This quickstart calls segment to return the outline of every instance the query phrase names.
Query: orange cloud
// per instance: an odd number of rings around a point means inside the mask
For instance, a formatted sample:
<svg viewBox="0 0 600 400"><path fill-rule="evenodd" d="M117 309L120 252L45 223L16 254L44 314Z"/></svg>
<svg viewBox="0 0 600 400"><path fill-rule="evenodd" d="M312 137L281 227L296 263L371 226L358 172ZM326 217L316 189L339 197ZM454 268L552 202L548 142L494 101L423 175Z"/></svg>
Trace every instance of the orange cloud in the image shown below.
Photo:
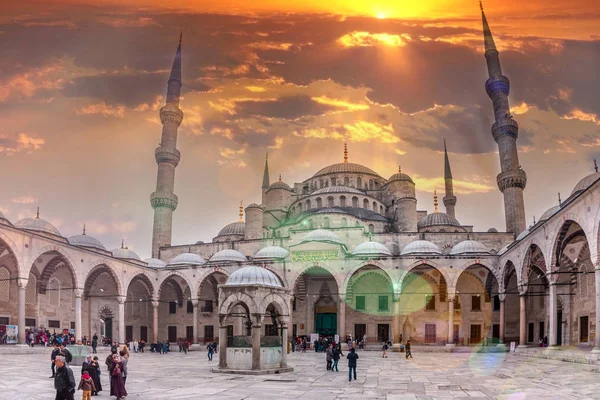
<svg viewBox="0 0 600 400"><path fill-rule="evenodd" d="M21 204L31 204L37 202L37 199L30 195L25 195L27 196L16 197L18 198L13 198L10 200L14 203Z"/></svg>
<svg viewBox="0 0 600 400"><path fill-rule="evenodd" d="M82 109L75 110L78 115L102 115L105 117L111 116L119 118L123 118L125 115L125 108L123 105L119 105L115 106L109 105L104 102L93 104L80 108Z"/></svg>
<svg viewBox="0 0 600 400"><path fill-rule="evenodd" d="M326 96L320 96L316 97L312 97L311 99L321 104L342 108L346 109L348 111L354 111L367 110L370 108L368 104L364 103L352 103L342 100L330 98Z"/></svg>
<svg viewBox="0 0 600 400"><path fill-rule="evenodd" d="M407 41L412 40L409 34L403 34L371 33L364 31L357 31L350 33L343 36L338 39L338 43L345 47L363 47L383 45L398 47L405 46Z"/></svg>
<svg viewBox="0 0 600 400"><path fill-rule="evenodd" d="M476 193L489 193L498 189L496 187L479 178L475 178L473 181L453 179L453 184L455 193L464 195ZM417 174L412 174L411 176L415 184L419 191L428 192L432 193L436 189L443 188L445 184L443 176L431 178L422 177Z"/></svg>
<svg viewBox="0 0 600 400"><path fill-rule="evenodd" d="M332 124L327 128L311 128L294 131L295 136L307 138L328 139L343 140L353 142L377 142L390 144L400 142L400 139L394 135L394 130L391 123L387 125L365 121L358 121L351 124Z"/></svg>
<svg viewBox="0 0 600 400"><path fill-rule="evenodd" d="M592 122L598 125L600 125L600 120L599 120L597 115L593 113L587 113L579 109L574 109L574 110L569 113L569 114L562 117L563 119L572 120L577 120L587 122Z"/></svg>

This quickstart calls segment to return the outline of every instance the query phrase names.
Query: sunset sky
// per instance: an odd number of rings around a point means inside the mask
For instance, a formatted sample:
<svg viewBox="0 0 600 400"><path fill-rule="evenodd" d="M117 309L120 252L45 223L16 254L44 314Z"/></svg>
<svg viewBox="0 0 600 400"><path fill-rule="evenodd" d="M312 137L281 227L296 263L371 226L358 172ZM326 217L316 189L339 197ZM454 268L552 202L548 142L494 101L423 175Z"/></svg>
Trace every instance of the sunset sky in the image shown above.
<svg viewBox="0 0 600 400"><path fill-rule="evenodd" d="M418 209L433 211L433 189L443 194L443 138L448 142L457 198L457 219L479 231L504 227L502 197L495 184L500 162L491 134L492 108L484 88L486 73L479 6L476 0L372 1L192 1L101 0L87 3L79 1L18 1L0 5L0 171L2 176L0 210L12 221L33 216L39 204L42 217L53 223L65 237L80 233L83 225L109 248L118 247L122 239L143 258L150 256L152 217L149 196L155 188L157 166L153 156L162 132L157 110L163 105L168 76L181 29L183 33L183 120L177 144L183 156L176 173L175 191L180 201L174 216L173 245L211 240L225 224L236 221L239 201L259 203L264 154L268 149L272 180L280 174L288 184L306 179L326 165L343 161L343 142L348 142L350 161L366 165L387 178L401 167L417 184ZM504 73L512 82L510 99L513 113L520 126L519 147L521 164L529 176L525 197L528 224L557 202L558 191L566 199L579 179L593 171L593 159L600 156L600 30L600 6L597 1L484 1L485 10L499 49Z"/></svg>

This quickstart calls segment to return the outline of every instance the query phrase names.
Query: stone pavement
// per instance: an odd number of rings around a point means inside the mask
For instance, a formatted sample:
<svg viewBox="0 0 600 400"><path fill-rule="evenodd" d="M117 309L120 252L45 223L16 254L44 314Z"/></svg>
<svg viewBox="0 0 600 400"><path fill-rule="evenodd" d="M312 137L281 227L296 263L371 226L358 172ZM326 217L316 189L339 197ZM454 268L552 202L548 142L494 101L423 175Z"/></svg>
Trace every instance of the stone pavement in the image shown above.
<svg viewBox="0 0 600 400"><path fill-rule="evenodd" d="M316 399L320 400L339 399L385 399L389 400L418 399L445 399L464 398L521 400L528 399L600 399L599 374L587 371L585 365L516 356L512 354L426 353L414 353L414 360L405 360L400 353L390 353L387 359L382 359L380 352L360 352L358 363L358 381L348 382L346 359L340 361L340 372L328 372L325 367L325 355L312 352L290 354L289 363L295 368L295 372L275 375L250 376L211 374L210 369L218 365L218 357L209 364L203 351L186 354L174 352L166 355L146 354L132 354L129 362L128 399L160 400L181 399L259 399ZM0 398L14 400L54 399L53 380L49 379L49 354L4 356L0 364ZM107 353L100 353L104 390L97 399L109 399L108 375L103 363ZM78 382L80 373L80 367L73 365L73 371ZM82 398L79 390L74 399Z"/></svg>

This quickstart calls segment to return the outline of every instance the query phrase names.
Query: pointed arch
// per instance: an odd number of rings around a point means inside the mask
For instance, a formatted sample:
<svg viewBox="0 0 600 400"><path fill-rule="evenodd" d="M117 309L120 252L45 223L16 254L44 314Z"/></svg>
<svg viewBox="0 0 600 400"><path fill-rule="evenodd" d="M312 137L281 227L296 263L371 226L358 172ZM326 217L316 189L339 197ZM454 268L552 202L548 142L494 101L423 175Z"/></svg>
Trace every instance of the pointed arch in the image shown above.
<svg viewBox="0 0 600 400"><path fill-rule="evenodd" d="M394 296L397 296L399 290L399 286L397 284L397 278L390 274L390 272L382 263L372 260L366 260L356 265L346 274L343 282L341 286L341 292L344 296L348 291L348 287L353 275L358 271L366 267L375 267L382 271L384 275L388 278L392 286Z"/></svg>
<svg viewBox="0 0 600 400"><path fill-rule="evenodd" d="M233 308L238 305L243 304L250 314L260 314L259 308L254 299L244 293L238 292L233 295L229 296L223 301L219 307L219 315L226 315L230 314Z"/></svg>
<svg viewBox="0 0 600 400"><path fill-rule="evenodd" d="M123 295L122 289L123 287L119 278L115 271L107 264L103 263L95 266L90 270L85 280L84 286L84 290L83 294L85 298L89 297L96 279L101 275L105 273L109 275L115 287L117 297Z"/></svg>
<svg viewBox="0 0 600 400"><path fill-rule="evenodd" d="M39 294L46 294L47 285L51 277L59 270L63 268L67 269L71 278L71 289L78 288L78 281L76 272L71 261L64 252L57 250L51 250L40 253L34 260L35 263L41 256L49 255L50 259L45 264L40 275L39 290ZM34 268L33 262L30 269Z"/></svg>
<svg viewBox="0 0 600 400"><path fill-rule="evenodd" d="M139 272L138 274L134 275L132 279L128 282L127 291L131 288L133 284L138 283L142 284L146 289L149 294L149 298L154 298L156 291L153 283L151 279L143 272Z"/></svg>
<svg viewBox="0 0 600 400"><path fill-rule="evenodd" d="M15 265L17 274L20 276L22 267L19 261L21 257L21 252L18 252L16 244L7 234L0 230L0 254L2 254L4 250L8 250L8 251L12 257L11 258Z"/></svg>

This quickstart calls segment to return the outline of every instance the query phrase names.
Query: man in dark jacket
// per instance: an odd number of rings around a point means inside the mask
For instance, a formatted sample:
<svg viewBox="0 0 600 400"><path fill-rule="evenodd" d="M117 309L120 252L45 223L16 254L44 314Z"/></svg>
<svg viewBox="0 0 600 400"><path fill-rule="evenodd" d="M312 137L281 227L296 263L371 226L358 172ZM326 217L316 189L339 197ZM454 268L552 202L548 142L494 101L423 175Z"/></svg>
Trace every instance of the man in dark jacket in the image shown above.
<svg viewBox="0 0 600 400"><path fill-rule="evenodd" d="M55 376L55 360L58 355L59 355L60 351L58 344L54 343L54 348L51 354L51 366L52 374L50 378L54 378Z"/></svg>
<svg viewBox="0 0 600 400"><path fill-rule="evenodd" d="M55 362L57 368L54 380L54 386L56 390L56 395L55 400L73 400L74 396L73 395L75 391L75 381L72 370L65 364L65 357L61 355L56 357Z"/></svg>
<svg viewBox="0 0 600 400"><path fill-rule="evenodd" d="M63 342L60 346L60 351L59 355L60 355L64 356L67 364L70 364L72 360L72 355L69 350L65 347L65 343Z"/></svg>
<svg viewBox="0 0 600 400"><path fill-rule="evenodd" d="M354 376L354 380L356 380L356 374L357 360L359 357L354 348L351 348L350 351L347 356L348 361L349 373L349 381L353 380L352 379L352 371Z"/></svg>
<svg viewBox="0 0 600 400"><path fill-rule="evenodd" d="M407 360L410 356L411 360L413 358L411 352L411 345L410 340L408 340L405 347L405 352L406 358Z"/></svg>

